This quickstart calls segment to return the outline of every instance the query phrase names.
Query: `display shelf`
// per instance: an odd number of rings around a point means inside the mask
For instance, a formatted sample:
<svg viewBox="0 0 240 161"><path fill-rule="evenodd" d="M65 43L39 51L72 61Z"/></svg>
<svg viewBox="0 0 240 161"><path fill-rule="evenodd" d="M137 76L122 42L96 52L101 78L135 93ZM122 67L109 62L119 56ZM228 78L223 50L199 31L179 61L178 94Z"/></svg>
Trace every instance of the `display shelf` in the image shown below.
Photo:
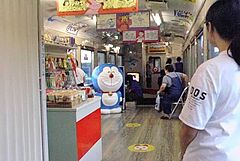
<svg viewBox="0 0 240 161"><path fill-rule="evenodd" d="M63 53L51 52L45 52L46 56L56 57L65 58L66 58L67 53Z"/></svg>
<svg viewBox="0 0 240 161"><path fill-rule="evenodd" d="M54 47L66 49L77 49L77 47L73 47L68 45L64 45L51 43L44 43L45 46L50 47Z"/></svg>

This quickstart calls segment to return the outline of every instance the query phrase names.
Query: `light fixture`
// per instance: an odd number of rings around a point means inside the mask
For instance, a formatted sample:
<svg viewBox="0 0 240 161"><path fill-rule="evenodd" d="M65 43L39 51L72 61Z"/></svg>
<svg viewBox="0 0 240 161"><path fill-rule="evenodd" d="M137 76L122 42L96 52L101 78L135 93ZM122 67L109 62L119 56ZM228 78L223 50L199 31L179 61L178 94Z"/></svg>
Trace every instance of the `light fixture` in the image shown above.
<svg viewBox="0 0 240 161"><path fill-rule="evenodd" d="M114 36L116 40L119 38L118 35L116 35Z"/></svg>
<svg viewBox="0 0 240 161"><path fill-rule="evenodd" d="M160 17L159 13L154 13L156 14L152 13L152 16L155 22L159 27L162 22L161 18Z"/></svg>
<svg viewBox="0 0 240 161"><path fill-rule="evenodd" d="M113 46L112 44L107 44L109 45L104 45L105 49L109 52Z"/></svg>
<svg viewBox="0 0 240 161"><path fill-rule="evenodd" d="M119 54L120 48L119 46L115 46L117 47L113 48L114 52L117 54Z"/></svg>

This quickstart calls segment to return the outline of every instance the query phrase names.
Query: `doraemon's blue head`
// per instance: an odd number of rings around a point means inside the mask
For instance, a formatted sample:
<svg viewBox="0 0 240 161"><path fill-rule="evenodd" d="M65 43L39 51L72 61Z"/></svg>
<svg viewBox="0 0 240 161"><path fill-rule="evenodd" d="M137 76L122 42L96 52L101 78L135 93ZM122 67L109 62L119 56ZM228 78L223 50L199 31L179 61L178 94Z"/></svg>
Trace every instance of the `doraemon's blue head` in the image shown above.
<svg viewBox="0 0 240 161"><path fill-rule="evenodd" d="M92 75L92 80L94 88L96 92L115 92L119 90L122 85L123 81L123 77L122 70L115 65L111 64L102 64L94 69Z"/></svg>

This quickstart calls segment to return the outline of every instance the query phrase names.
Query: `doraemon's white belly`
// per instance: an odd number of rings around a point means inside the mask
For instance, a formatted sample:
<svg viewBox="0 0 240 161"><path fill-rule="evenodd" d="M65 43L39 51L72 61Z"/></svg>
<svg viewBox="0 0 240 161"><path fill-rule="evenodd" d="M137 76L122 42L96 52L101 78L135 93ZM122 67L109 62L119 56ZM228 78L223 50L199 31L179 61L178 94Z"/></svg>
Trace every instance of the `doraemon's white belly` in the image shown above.
<svg viewBox="0 0 240 161"><path fill-rule="evenodd" d="M106 93L105 92L102 96L102 103L106 106L113 106L117 104L118 102L118 97L117 93L112 93L112 95L110 95Z"/></svg>

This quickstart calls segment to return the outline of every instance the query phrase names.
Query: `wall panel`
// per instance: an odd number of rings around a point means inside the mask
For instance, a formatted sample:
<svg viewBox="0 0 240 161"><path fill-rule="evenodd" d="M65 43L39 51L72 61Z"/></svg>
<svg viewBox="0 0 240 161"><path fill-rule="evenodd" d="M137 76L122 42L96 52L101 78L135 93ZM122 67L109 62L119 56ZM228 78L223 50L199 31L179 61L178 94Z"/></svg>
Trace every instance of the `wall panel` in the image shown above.
<svg viewBox="0 0 240 161"><path fill-rule="evenodd" d="M0 130L1 128L0 137L0 161L42 161L42 147L41 124L41 115L39 91L38 42L38 0L1 0L0 11L0 60Z"/></svg>

